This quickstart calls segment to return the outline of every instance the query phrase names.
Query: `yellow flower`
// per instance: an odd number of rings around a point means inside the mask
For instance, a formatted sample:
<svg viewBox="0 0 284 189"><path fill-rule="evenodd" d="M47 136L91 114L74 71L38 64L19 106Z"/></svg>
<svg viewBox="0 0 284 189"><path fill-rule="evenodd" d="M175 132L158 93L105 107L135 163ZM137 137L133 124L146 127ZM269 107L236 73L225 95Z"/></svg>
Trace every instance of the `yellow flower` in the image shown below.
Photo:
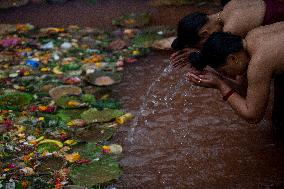
<svg viewBox="0 0 284 189"><path fill-rule="evenodd" d="M139 55L140 53L140 51L136 50L135 50L131 53L134 55Z"/></svg>
<svg viewBox="0 0 284 189"><path fill-rule="evenodd" d="M97 68L101 68L102 67L102 63L100 62L96 62L95 64Z"/></svg>
<svg viewBox="0 0 284 189"><path fill-rule="evenodd" d="M126 19L124 22L127 24L133 24L137 21L135 19L129 18L130 19Z"/></svg>
<svg viewBox="0 0 284 189"><path fill-rule="evenodd" d="M103 100L107 100L108 99L110 95L108 94L103 95L100 99Z"/></svg>
<svg viewBox="0 0 284 189"><path fill-rule="evenodd" d="M80 159L80 154L78 153L73 153L71 154L67 154L66 153L65 158L67 161L72 163Z"/></svg>
<svg viewBox="0 0 284 189"><path fill-rule="evenodd" d="M70 100L72 101L70 101L66 104L71 107L75 107L79 105L80 105L80 103L76 101Z"/></svg>
<svg viewBox="0 0 284 189"><path fill-rule="evenodd" d="M104 146L106 145L102 146L102 152L107 154L110 153L110 147L108 146Z"/></svg>
<svg viewBox="0 0 284 189"><path fill-rule="evenodd" d="M45 67L46 68L41 68L42 73L43 72L45 72L49 71L49 69Z"/></svg>
<svg viewBox="0 0 284 189"><path fill-rule="evenodd" d="M64 32L64 28L48 28L48 32L58 32L56 33L60 32Z"/></svg>
<svg viewBox="0 0 284 189"><path fill-rule="evenodd" d="M30 75L30 72L29 71L25 71L24 74L24 76L26 76Z"/></svg>
<svg viewBox="0 0 284 189"><path fill-rule="evenodd" d="M69 145L74 145L78 142L77 141L73 140L66 140L64 143L64 144Z"/></svg>
<svg viewBox="0 0 284 189"><path fill-rule="evenodd" d="M108 150L110 149L110 147L105 145L101 147L103 148L101 149Z"/></svg>
<svg viewBox="0 0 284 189"><path fill-rule="evenodd" d="M26 129L26 127L22 126L16 126L18 130L18 133L21 133L25 131Z"/></svg>
<svg viewBox="0 0 284 189"><path fill-rule="evenodd" d="M38 120L40 121L44 121L46 119L43 117L39 117Z"/></svg>
<svg viewBox="0 0 284 189"><path fill-rule="evenodd" d="M5 168L4 171L4 172L8 172L10 169L9 168Z"/></svg>

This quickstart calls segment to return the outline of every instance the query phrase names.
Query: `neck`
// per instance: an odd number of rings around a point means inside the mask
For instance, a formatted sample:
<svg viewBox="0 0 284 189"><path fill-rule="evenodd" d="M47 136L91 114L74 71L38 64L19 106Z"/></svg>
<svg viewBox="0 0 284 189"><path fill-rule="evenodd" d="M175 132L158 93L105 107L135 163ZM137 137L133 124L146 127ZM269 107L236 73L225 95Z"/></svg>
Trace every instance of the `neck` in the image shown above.
<svg viewBox="0 0 284 189"><path fill-rule="evenodd" d="M223 22L221 16L221 12L217 12L219 13L213 14L208 16L209 20L208 22L212 25L214 25L214 29L215 27L217 31L222 31L223 29Z"/></svg>

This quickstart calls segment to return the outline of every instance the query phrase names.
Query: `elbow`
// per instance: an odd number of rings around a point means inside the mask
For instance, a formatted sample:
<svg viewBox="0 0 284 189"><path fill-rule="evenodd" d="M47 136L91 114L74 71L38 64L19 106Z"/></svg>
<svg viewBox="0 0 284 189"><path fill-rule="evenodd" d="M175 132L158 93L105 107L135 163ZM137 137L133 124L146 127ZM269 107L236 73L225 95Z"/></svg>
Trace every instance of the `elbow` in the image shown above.
<svg viewBox="0 0 284 189"><path fill-rule="evenodd" d="M262 114L252 113L253 114L248 114L242 117L249 123L252 124L256 124L260 122L262 120L263 116Z"/></svg>

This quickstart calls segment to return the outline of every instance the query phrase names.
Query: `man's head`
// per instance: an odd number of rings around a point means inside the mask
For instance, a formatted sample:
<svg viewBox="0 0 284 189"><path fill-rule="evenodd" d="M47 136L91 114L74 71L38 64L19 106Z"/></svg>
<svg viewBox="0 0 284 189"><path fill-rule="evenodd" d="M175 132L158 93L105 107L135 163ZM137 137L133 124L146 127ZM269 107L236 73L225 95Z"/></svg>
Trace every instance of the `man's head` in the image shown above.
<svg viewBox="0 0 284 189"><path fill-rule="evenodd" d="M174 50L180 50L186 47L201 48L206 39L208 38L211 33L216 32L221 30L220 26L216 19L212 18L213 16L214 15L209 15L202 13L197 12L186 16L181 19L178 24L177 31L177 37L173 42L171 46Z"/></svg>
<svg viewBox="0 0 284 189"><path fill-rule="evenodd" d="M219 72L229 77L234 78L235 76L244 74L246 72L249 60L249 58L245 50L243 45L243 41L241 37L229 33L221 32L215 32L207 39L200 53L191 53L189 57L190 62L193 67L200 70L204 69L208 65L215 69Z"/></svg>

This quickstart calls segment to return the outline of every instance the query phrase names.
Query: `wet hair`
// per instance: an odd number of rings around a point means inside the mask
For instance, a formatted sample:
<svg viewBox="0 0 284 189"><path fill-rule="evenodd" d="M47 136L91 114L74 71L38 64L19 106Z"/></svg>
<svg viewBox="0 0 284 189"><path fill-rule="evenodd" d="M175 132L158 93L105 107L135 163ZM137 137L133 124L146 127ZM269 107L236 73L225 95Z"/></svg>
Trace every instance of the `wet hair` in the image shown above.
<svg viewBox="0 0 284 189"><path fill-rule="evenodd" d="M206 41L201 51L202 52L194 52L189 55L189 61L192 66L197 69L200 70L204 69L207 65L211 66L213 68L218 68L225 64L226 62L226 58L231 54L237 52L244 49L243 46L242 38L239 36L230 33L224 32L214 32Z"/></svg>
<svg viewBox="0 0 284 189"><path fill-rule="evenodd" d="M222 6L224 6L231 0L220 0Z"/></svg>
<svg viewBox="0 0 284 189"><path fill-rule="evenodd" d="M204 25L208 22L209 19L207 15L208 14L197 12L191 14L184 17L179 21L177 29L177 37L174 41L171 46L174 50L178 50L182 49L186 46L192 46L198 43L200 39L200 37L198 33L199 31L202 27Z"/></svg>

